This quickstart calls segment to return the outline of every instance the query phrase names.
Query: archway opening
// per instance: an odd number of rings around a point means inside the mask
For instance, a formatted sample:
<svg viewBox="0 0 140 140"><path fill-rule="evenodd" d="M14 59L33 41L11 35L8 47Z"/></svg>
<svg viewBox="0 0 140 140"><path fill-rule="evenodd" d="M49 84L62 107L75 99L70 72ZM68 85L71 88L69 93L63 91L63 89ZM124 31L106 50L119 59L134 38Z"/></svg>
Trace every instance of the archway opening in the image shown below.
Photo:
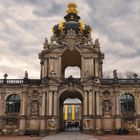
<svg viewBox="0 0 140 140"><path fill-rule="evenodd" d="M61 70L62 76L63 77L65 77L65 70L67 70L68 67L68 71L66 71L67 73L71 73L71 76L73 72L76 73L74 72L78 73L76 72L80 73L78 74L81 75L81 72L78 72L79 71L81 71L81 54L76 50L72 50L72 51L68 49L62 54L62 59L61 64L62 70L61 68L62 72ZM77 77L80 78L80 77L81 76ZM76 70L78 69L78 71Z"/></svg>
<svg viewBox="0 0 140 140"><path fill-rule="evenodd" d="M75 66L69 66L65 68L64 77L67 78L71 76L74 78L80 78L81 76L81 71L79 67Z"/></svg>
<svg viewBox="0 0 140 140"><path fill-rule="evenodd" d="M80 93L76 91L65 91L60 97L60 106L59 104L60 110L59 108L60 112L60 130L65 131L80 131L82 127L82 116L83 98L81 94L82 93Z"/></svg>

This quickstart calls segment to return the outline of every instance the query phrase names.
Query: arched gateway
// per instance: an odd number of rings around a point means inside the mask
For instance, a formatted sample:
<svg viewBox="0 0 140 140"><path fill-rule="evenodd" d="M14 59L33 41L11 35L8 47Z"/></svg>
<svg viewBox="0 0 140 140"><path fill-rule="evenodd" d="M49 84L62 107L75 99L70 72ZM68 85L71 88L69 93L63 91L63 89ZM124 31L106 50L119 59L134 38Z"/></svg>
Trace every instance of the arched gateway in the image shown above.
<svg viewBox="0 0 140 140"><path fill-rule="evenodd" d="M69 3L68 7L67 14L64 18L64 21L58 24L53 27L53 35L49 44L46 38L44 45L44 49L39 55L41 62L41 77L45 83L43 84L48 84L47 111L48 118L47 123L47 130L53 131L54 130L64 130L66 123L64 118L63 105L65 99L70 98L76 98L80 99L81 103L81 116L79 122L80 130L87 131L95 129L95 115L99 115L99 107L100 106L96 107L96 99L95 101L96 92L98 92L98 86L99 80L102 76L102 63L104 55L100 50L98 39L96 39L95 43L92 42L91 33L91 27L81 22L80 18L77 11L75 3ZM80 70L80 78L74 78L71 76L65 79L65 69L69 66L77 66Z"/></svg>
<svg viewBox="0 0 140 140"><path fill-rule="evenodd" d="M91 27L85 24L81 21L74 3L69 3L67 12L63 22L56 24L53 28L53 33L49 43L46 37L43 49L40 53L39 56L41 67L41 75L40 79L29 79L27 70L25 73L25 77L22 79L7 79L7 74L4 75L4 79L0 79L0 135L15 134L23 135L26 134L36 134L45 135L48 133L57 132L73 128L83 132L90 132L95 133L112 132L112 133L121 128L129 129L132 132L140 131L140 96L139 91L140 79L135 75L134 79L119 79L117 75L117 70L112 71L114 76L112 79L104 79L102 76L102 67L104 55L100 50L100 44L98 40L92 41L91 34ZM78 73L75 73L75 77L71 75L67 68L73 68L73 67L78 69ZM69 75L69 77L66 76L66 70ZM69 102L70 99L73 102Z"/></svg>

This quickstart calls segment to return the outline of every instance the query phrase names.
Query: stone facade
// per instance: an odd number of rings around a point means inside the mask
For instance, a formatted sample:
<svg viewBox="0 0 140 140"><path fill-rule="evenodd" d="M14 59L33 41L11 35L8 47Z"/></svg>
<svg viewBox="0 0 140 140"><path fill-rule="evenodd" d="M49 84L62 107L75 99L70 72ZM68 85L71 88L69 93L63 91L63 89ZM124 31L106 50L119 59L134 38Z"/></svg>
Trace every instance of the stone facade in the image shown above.
<svg viewBox="0 0 140 140"><path fill-rule="evenodd" d="M58 132L64 129L63 122L63 103L65 99L74 97L80 99L82 103L82 108L81 131L95 133L114 132L120 128L127 128L132 132L140 131L140 79L135 78L133 79L118 79L117 74L117 70L113 71L114 77L113 79L103 79L102 73L103 73L102 67L104 56L100 49L100 44L98 40L92 41L91 34L91 27L80 22L80 18L77 13L76 6L74 3L69 3L67 14L65 17L65 21L54 26L53 29L53 34L49 43L47 38L45 38L43 49L39 54L41 69L41 79L29 79L27 71L26 70L24 79L7 79L7 75L4 75L4 79L0 79L0 134L6 135L9 134L13 135L16 134L20 135L29 134L37 134L44 135L50 132ZM71 75L68 79L64 77L65 69L68 66L78 66L81 71L81 78L73 78ZM129 100L132 105L125 104L121 98L124 95L134 98ZM17 103L17 97L19 97L19 104L11 105L14 101ZM14 110L17 105L20 109ZM13 100L11 95L19 95L17 96L13 96ZM123 109L123 102L124 104L124 112Z"/></svg>

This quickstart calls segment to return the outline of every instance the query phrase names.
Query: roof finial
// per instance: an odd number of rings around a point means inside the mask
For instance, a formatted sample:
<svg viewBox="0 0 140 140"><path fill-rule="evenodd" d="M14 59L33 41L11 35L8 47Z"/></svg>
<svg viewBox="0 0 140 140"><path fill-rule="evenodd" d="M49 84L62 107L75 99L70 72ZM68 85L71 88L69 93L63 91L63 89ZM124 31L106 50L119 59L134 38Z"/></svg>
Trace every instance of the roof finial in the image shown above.
<svg viewBox="0 0 140 140"><path fill-rule="evenodd" d="M68 4L68 10L66 11L68 14L72 13L77 15L78 13L77 8L76 10L77 6L75 3L72 2Z"/></svg>

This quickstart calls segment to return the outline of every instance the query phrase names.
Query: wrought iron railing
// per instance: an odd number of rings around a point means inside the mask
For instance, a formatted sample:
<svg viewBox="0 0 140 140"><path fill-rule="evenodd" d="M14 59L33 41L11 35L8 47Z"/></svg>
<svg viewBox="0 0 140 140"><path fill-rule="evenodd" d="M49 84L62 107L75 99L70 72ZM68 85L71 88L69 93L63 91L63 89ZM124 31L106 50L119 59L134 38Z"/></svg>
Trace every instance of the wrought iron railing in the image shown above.
<svg viewBox="0 0 140 140"><path fill-rule="evenodd" d="M19 117L19 113L17 112L6 112L5 121L6 125L18 125Z"/></svg>
<svg viewBox="0 0 140 140"><path fill-rule="evenodd" d="M134 120L136 116L135 112L122 112L121 115L124 120Z"/></svg>

